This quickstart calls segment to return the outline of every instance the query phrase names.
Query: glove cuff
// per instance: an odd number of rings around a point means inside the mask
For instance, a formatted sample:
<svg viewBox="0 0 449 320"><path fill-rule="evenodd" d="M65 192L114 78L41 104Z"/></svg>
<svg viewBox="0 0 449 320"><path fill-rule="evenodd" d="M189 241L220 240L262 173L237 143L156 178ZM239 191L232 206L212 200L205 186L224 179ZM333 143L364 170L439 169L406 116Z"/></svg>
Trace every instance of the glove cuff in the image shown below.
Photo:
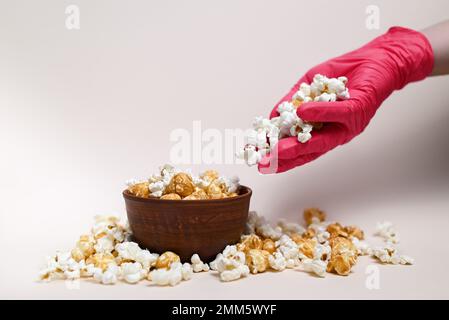
<svg viewBox="0 0 449 320"><path fill-rule="evenodd" d="M398 71L396 80L395 89L401 89L409 83L422 80L429 76L432 73L434 65L434 55L432 47L428 39L421 33L411 29L400 27L392 27L385 35L381 36L384 47L393 58L394 64Z"/></svg>

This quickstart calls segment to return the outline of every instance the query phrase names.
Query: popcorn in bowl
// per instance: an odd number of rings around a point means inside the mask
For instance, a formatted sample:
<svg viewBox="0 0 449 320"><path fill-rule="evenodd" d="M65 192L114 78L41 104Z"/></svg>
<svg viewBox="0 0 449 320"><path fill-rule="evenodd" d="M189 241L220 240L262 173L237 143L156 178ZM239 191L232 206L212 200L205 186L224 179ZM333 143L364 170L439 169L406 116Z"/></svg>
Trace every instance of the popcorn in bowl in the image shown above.
<svg viewBox="0 0 449 320"><path fill-rule="evenodd" d="M170 165L166 164L160 168L160 172L151 176L147 181L131 180L127 181L127 191L135 196L143 198L158 198L162 200L201 200L231 198L238 195L239 186L239 178L235 177L229 178L222 176L215 170L207 170L198 175L194 175L188 172L183 172Z"/></svg>
<svg viewBox="0 0 449 320"><path fill-rule="evenodd" d="M245 145L243 149L237 152L236 157L244 161L249 166L257 165L265 155L271 152L280 139L288 137L296 137L300 143L305 143L312 138L312 130L320 130L324 124L318 123L306 122L297 116L296 110L304 103L315 101L316 102L332 102L350 99L349 91L346 85L348 81L347 77L329 78L320 74L316 74L311 84L303 83L300 85L299 89L293 96L291 101L285 101L279 104L277 110L280 116L267 119L263 117L256 117L252 125L252 129L248 131L245 137Z"/></svg>
<svg viewBox="0 0 449 320"><path fill-rule="evenodd" d="M53 256L48 258L46 266L39 274L41 280L70 280L84 278L91 278L104 285L113 285L120 281L130 284L136 284L143 281L148 281L156 286L174 286L191 279L198 273L218 273L219 279L223 282L235 281L253 275L268 272L279 272L290 269L304 272L322 278L331 273L341 276L349 276L360 257L369 256L384 264L407 265L415 263L412 258L399 252L397 245L399 237L391 222L379 223L375 234L384 240L382 245L373 247L364 240L364 233L360 228L353 226L345 226L339 223L327 221L325 213L318 208L304 209L304 224L282 220L274 227L263 217L251 211L247 221L247 230L238 243L230 244L209 263L205 263L198 254L193 254L188 262L183 262L175 252L168 251L158 254L142 248L137 243L130 241L131 233L126 223L115 217L99 216L95 218L95 222L89 233L81 236L72 250L58 252ZM217 175L202 179L212 182L217 179Z"/></svg>

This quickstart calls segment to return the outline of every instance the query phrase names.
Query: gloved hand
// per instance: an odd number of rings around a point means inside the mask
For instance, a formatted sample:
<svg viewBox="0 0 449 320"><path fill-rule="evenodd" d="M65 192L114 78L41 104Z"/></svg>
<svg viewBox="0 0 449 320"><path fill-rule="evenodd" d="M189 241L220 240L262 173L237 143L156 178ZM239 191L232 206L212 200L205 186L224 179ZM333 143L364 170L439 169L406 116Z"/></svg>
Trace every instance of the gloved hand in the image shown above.
<svg viewBox="0 0 449 320"><path fill-rule="evenodd" d="M308 142L301 144L296 137L290 137L280 140L271 153L265 156L259 164L259 172L264 173L280 173L309 162L317 158L338 146L348 142L363 131L382 103L393 91L403 88L408 83L424 79L432 72L434 59L432 49L430 44L423 34L416 31L400 27L393 27L388 32L356 50L318 65L307 72L297 83L284 98L280 100L271 113L270 118L278 116L277 108L280 103L292 100L292 96L298 91L301 83L311 83L315 74L321 74L330 77L346 76L349 80L347 85L349 89L350 99L344 101L330 102L311 102L302 104L297 110L298 117L306 121L324 123L323 129L312 131L312 137Z"/></svg>

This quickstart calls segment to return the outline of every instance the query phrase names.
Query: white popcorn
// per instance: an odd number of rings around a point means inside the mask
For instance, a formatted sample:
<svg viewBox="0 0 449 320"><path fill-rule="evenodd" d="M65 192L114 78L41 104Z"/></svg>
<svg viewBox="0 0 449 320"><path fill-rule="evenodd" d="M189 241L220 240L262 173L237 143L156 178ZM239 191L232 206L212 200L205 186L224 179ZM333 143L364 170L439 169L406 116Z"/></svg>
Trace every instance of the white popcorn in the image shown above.
<svg viewBox="0 0 449 320"><path fill-rule="evenodd" d="M171 266L167 269L161 268L163 269L158 269L154 270L149 273L149 279L155 284L161 286L168 286L166 285L174 286L180 283L184 279L188 279L188 272L184 266L179 262L175 262L169 265Z"/></svg>
<svg viewBox="0 0 449 320"><path fill-rule="evenodd" d="M153 197L161 197L165 189L166 185L163 181L156 181L156 182L149 184L149 189Z"/></svg>
<svg viewBox="0 0 449 320"><path fill-rule="evenodd" d="M184 280L189 280L191 279L193 275L193 271L192 266L188 263L184 263L182 266L181 271L183 281Z"/></svg>
<svg viewBox="0 0 449 320"><path fill-rule="evenodd" d="M355 237L352 237L351 239L352 243L356 246L358 255L362 255L363 256L368 255L372 255L372 250L368 244L368 243Z"/></svg>
<svg viewBox="0 0 449 320"><path fill-rule="evenodd" d="M109 236L105 236L103 237L98 239L95 245L94 246L95 251L98 253L110 253L114 248L114 240L108 237Z"/></svg>
<svg viewBox="0 0 449 320"><path fill-rule="evenodd" d="M261 152L254 146L250 145L247 145L243 150L236 153L236 157L239 159L245 160L246 164L249 166L253 166L258 164L262 158L263 156Z"/></svg>
<svg viewBox="0 0 449 320"><path fill-rule="evenodd" d="M314 252L314 260L328 261L330 259L331 253L331 248L329 244L321 244L319 243L315 245Z"/></svg>
<svg viewBox="0 0 449 320"><path fill-rule="evenodd" d="M291 102L285 101L280 104L279 103L278 110L279 114L281 114L285 112L288 113L292 113L296 112L296 108L295 107Z"/></svg>
<svg viewBox="0 0 449 320"><path fill-rule="evenodd" d="M265 238L269 238L273 240L278 240L282 235L282 229L279 227L274 228L266 221L265 217L259 217L258 221L256 223L256 233L261 236Z"/></svg>
<svg viewBox="0 0 449 320"><path fill-rule="evenodd" d="M382 262L382 263L398 265L399 264L404 264L402 265L410 264L414 264L414 259L406 255L402 255L398 253L396 248L392 245L388 244L386 246L382 247L377 247L372 250L372 256L376 258Z"/></svg>
<svg viewBox="0 0 449 320"><path fill-rule="evenodd" d="M218 271L218 265L217 265L219 260L222 258L222 253L218 253L215 259L216 260L214 260L209 263L210 269L214 271Z"/></svg>
<svg viewBox="0 0 449 320"><path fill-rule="evenodd" d="M117 265L110 263L112 264L109 264L107 269L103 272L100 268L94 268L93 273L93 275L94 279L103 284L108 285L115 284L117 281L120 275L120 269Z"/></svg>
<svg viewBox="0 0 449 320"><path fill-rule="evenodd" d="M396 231L395 231L392 223L388 221L383 222L378 223L377 222L375 235L376 235L382 238L387 242L390 242L394 244L399 243L399 236Z"/></svg>
<svg viewBox="0 0 449 320"><path fill-rule="evenodd" d="M295 259L299 257L299 248L298 246L290 237L286 235L282 235L280 239L279 240L275 242L276 248L277 247L279 252L288 260L289 259Z"/></svg>
<svg viewBox="0 0 449 320"><path fill-rule="evenodd" d="M193 271L194 272L196 273L201 272L206 272L210 270L209 266L207 263L203 263L198 254L194 254L193 256L192 254L191 260Z"/></svg>
<svg viewBox="0 0 449 320"><path fill-rule="evenodd" d="M302 92L305 97L309 97L311 94L311 89L309 84L305 83L301 83L300 86L299 91Z"/></svg>
<svg viewBox="0 0 449 320"><path fill-rule="evenodd" d="M271 268L277 271L281 271L285 270L287 266L287 262L284 256L278 250L271 255L269 257L269 264Z"/></svg>
<svg viewBox="0 0 449 320"><path fill-rule="evenodd" d="M302 143L306 143L308 141L312 138L312 136L310 132L300 132L298 135L298 141Z"/></svg>
<svg viewBox="0 0 449 320"><path fill-rule="evenodd" d="M249 268L245 264L246 261L244 253L237 250L237 246L233 245L232 246L228 245L224 250L221 255L217 255L215 262L213 263L213 267L219 272L220 278L224 282L236 280L249 275Z"/></svg>
<svg viewBox="0 0 449 320"><path fill-rule="evenodd" d="M221 281L226 282L237 280L243 277L247 277L249 275L250 271L248 266L246 265L240 265L233 269L226 270L220 273L220 277Z"/></svg>
<svg viewBox="0 0 449 320"><path fill-rule="evenodd" d="M146 272L145 269L143 269L141 264L137 262L131 263L132 262L128 262L120 264L121 276L126 282L133 284L138 282L146 276Z"/></svg>
<svg viewBox="0 0 449 320"><path fill-rule="evenodd" d="M290 222L288 222L284 219L280 219L278 223L278 225L281 229L283 233L288 234L295 234L293 233L301 234L305 232L305 228L302 226L296 223Z"/></svg>
<svg viewBox="0 0 449 320"><path fill-rule="evenodd" d="M311 84L301 83L298 91L293 94L292 101L284 101L278 105L277 110L280 117L275 117L270 120L262 117L257 117L253 122L253 129L248 132L245 140L246 144L243 150L236 153L236 157L245 161L248 166L253 166L258 164L261 160L263 156L271 152L280 139L291 136L296 136L300 143L305 143L311 139L313 126L304 122L297 116L296 109L301 103L305 103L313 101L331 102L349 99L349 91L346 85L348 80L346 77L330 78L316 73Z"/></svg>
<svg viewBox="0 0 449 320"><path fill-rule="evenodd" d="M286 260L286 268L289 269L293 269L298 266L300 265L301 261L297 256L297 258L289 259Z"/></svg>
<svg viewBox="0 0 449 320"><path fill-rule="evenodd" d="M321 260L303 259L302 262L302 269L306 272L314 273L316 275L320 277L325 277L326 274L327 262Z"/></svg>
<svg viewBox="0 0 449 320"><path fill-rule="evenodd" d="M318 243L322 244L327 242L328 241L330 237L330 233L326 231L322 231L320 232L316 232L316 234L314 238L318 241Z"/></svg>
<svg viewBox="0 0 449 320"><path fill-rule="evenodd" d="M331 93L329 94L325 92L314 98L314 101L323 102L333 102L337 101L337 95L335 93Z"/></svg>

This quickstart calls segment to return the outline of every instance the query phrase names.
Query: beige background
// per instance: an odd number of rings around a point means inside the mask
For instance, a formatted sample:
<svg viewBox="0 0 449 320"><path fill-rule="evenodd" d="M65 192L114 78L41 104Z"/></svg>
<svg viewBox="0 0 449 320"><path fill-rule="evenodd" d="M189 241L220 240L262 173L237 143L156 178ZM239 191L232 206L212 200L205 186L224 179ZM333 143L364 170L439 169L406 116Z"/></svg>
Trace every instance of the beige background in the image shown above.
<svg viewBox="0 0 449 320"><path fill-rule="evenodd" d="M365 266L373 262L364 258L349 278L330 276L324 280L294 271L256 276L239 282L222 285L214 275L202 274L175 288L154 288L147 285L106 287L86 282L81 283L79 290L70 290L61 282L42 284L34 282L45 257L58 249L69 249L80 234L88 229L95 214L125 214L121 192L125 179L146 176L168 160L170 147L169 134L175 128L191 129L193 120L201 120L203 128L247 128L255 115L268 114L274 104L308 68L328 58L356 48L396 24L419 29L448 18L449 4L446 0L380 1L197 1L9 1L0 2L0 237L2 252L0 268L0 298L296 298L449 298L447 230L449 226L448 127L449 114L447 92L449 77L431 79L409 86L386 101L368 128L359 138L308 165L278 176L260 176L256 169L238 165L214 165L225 174L236 174L255 190L251 207L274 220L280 217L297 220L303 207L315 205L327 210L332 219L362 225L370 234L378 220L393 220L401 234L403 250L417 259L417 265L410 267L380 266L381 286L379 290L365 289ZM79 5L81 12L81 30L70 31L65 28L65 7L71 3ZM381 15L381 30L367 30L365 8L371 4L379 5ZM207 167L195 164L194 171Z"/></svg>

